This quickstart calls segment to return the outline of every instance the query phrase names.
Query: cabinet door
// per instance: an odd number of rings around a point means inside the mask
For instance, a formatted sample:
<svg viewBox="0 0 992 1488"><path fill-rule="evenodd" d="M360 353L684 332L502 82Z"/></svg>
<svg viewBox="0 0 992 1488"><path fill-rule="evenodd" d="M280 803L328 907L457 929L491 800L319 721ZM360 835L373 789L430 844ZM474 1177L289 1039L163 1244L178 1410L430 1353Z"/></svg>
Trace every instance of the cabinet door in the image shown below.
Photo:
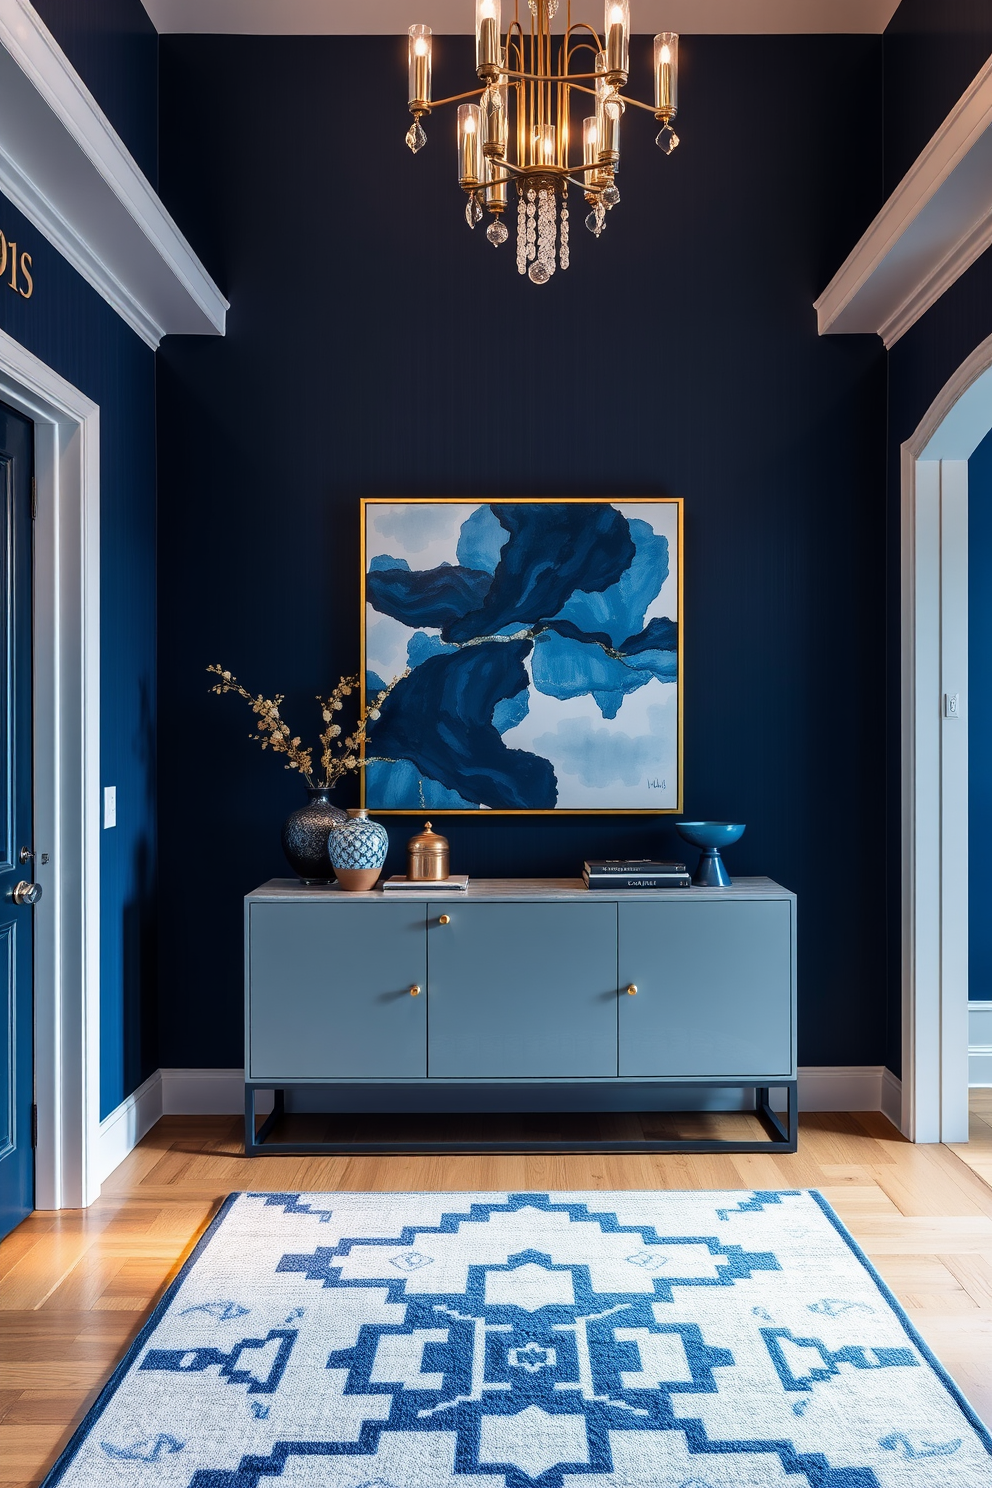
<svg viewBox="0 0 992 1488"><path fill-rule="evenodd" d="M325 904L317 903L256 903L250 907L248 1006L248 1078L289 1080L423 1078L426 1073L426 957L424 904ZM410 996L411 985L421 985L422 995Z"/></svg>
<svg viewBox="0 0 992 1488"><path fill-rule="evenodd" d="M429 1075L450 1078L535 1078L613 1076L617 1075L616 904L460 904L450 901L428 905L429 1006Z"/></svg>
<svg viewBox="0 0 992 1488"><path fill-rule="evenodd" d="M619 997L619 1073L623 1076L791 1076L793 1069L791 910L789 901L696 901L619 904L619 964L621 989L636 984L637 995Z"/></svg>

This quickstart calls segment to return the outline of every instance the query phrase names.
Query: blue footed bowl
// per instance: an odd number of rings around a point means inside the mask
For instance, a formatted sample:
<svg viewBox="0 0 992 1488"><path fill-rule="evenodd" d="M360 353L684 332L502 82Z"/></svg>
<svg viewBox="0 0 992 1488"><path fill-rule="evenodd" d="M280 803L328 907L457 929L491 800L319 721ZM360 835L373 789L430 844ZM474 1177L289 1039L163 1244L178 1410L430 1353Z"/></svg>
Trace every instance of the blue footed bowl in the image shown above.
<svg viewBox="0 0 992 1488"><path fill-rule="evenodd" d="M693 882L696 886L711 887L726 887L732 885L732 881L722 861L720 850L738 841L745 831L745 823L698 822L679 822L675 824L680 835L686 842L703 850Z"/></svg>

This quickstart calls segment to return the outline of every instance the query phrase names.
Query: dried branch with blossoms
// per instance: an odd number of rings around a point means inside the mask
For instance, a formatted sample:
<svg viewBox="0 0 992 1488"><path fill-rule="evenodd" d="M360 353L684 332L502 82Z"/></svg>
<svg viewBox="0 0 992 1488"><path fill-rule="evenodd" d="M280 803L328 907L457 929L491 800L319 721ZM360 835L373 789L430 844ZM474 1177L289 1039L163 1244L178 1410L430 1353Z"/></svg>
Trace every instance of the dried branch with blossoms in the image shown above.
<svg viewBox="0 0 992 1488"><path fill-rule="evenodd" d="M285 768L298 771L311 788L331 788L344 775L362 768L366 762L362 755L370 724L379 718L382 705L402 678L394 677L390 685L368 700L360 710L356 726L349 735L342 737L342 729L335 716L344 710L344 700L358 688L358 675L342 677L327 699L317 695L325 728L320 734L322 779L314 780L313 746L304 747L300 736L295 736L279 714L285 695L278 694L270 699L259 695L253 697L228 670L217 664L206 668L221 679L209 689L216 694L235 692L249 703L257 719L258 732L248 736L260 742L261 747L286 756ZM409 668L402 675L409 676Z"/></svg>

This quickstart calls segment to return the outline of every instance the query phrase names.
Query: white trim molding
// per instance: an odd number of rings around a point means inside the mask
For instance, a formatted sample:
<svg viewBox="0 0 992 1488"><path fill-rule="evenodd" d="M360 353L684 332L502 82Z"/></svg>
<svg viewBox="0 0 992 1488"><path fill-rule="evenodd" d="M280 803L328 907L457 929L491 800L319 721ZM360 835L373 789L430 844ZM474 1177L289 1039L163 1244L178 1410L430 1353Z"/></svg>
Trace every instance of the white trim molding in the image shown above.
<svg viewBox="0 0 992 1488"><path fill-rule="evenodd" d="M299 35L405 35L409 24L409 0L373 0L357 6L353 0L143 0L144 8L160 33ZM897 7L898 0L665 0L662 16L654 0L632 0L633 31L653 34L662 19L666 28L688 34L882 34ZM468 0L432 0L429 19L435 34L472 34L473 12ZM564 30L566 7L561 8L555 24Z"/></svg>
<svg viewBox="0 0 992 1488"><path fill-rule="evenodd" d="M99 406L0 330L0 397L34 421L37 512L34 528L34 870L44 894L35 911L35 1070L38 1134L36 1157L36 1208L84 1207L99 1195L100 951L100 631Z"/></svg>
<svg viewBox="0 0 992 1488"><path fill-rule="evenodd" d="M100 1124L99 1168L102 1182L161 1117L173 1115L242 1115L244 1110L244 1070L239 1068L175 1068L158 1070ZM901 1091L900 1080L883 1066L854 1066L850 1067L806 1067L799 1070L799 1104L802 1111L881 1111L898 1128ZM271 1110L271 1099L266 1092L260 1092L255 1109L262 1115Z"/></svg>
<svg viewBox="0 0 992 1488"><path fill-rule="evenodd" d="M970 1087L992 1087L992 1000L972 1000L968 1006L969 1026L968 1052L969 1064L968 1081Z"/></svg>
<svg viewBox="0 0 992 1488"><path fill-rule="evenodd" d="M162 1072L157 1070L105 1118L100 1122L96 1171L101 1184L127 1156L162 1116Z"/></svg>
<svg viewBox="0 0 992 1488"><path fill-rule="evenodd" d="M0 189L146 343L155 348L166 333L224 334L227 302L29 0L0 0Z"/></svg>
<svg viewBox="0 0 992 1488"><path fill-rule="evenodd" d="M890 197L815 303L819 333L877 333L890 348L967 269L992 242L992 58L977 75Z"/></svg>
<svg viewBox="0 0 992 1488"><path fill-rule="evenodd" d="M943 388L902 450L901 542L902 850L903 1103L901 1128L914 1142L968 1141L968 1014L967 611L968 579L967 548L968 460L992 426L992 339L980 344ZM958 694L958 707L949 715L944 696Z"/></svg>

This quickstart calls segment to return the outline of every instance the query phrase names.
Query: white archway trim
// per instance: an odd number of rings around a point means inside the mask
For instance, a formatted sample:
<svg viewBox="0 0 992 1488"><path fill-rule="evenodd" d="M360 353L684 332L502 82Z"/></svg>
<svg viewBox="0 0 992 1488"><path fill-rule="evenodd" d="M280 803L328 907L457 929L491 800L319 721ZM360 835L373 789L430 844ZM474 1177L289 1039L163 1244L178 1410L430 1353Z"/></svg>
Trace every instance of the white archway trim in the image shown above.
<svg viewBox="0 0 992 1488"><path fill-rule="evenodd" d="M968 1140L967 1084L968 876L967 777L968 460L992 426L992 340L990 336L971 354L937 396L911 438L902 445L902 777L903 1131L917 1142ZM947 704L957 696L956 710Z"/></svg>
<svg viewBox="0 0 992 1488"><path fill-rule="evenodd" d="M99 1195L100 887L100 632L99 406L5 333L0 330L0 398L35 421L37 513L35 524L34 624L34 762L35 868L44 896L35 910L35 1055L38 1144L36 1155L36 1208L84 1207Z"/></svg>

